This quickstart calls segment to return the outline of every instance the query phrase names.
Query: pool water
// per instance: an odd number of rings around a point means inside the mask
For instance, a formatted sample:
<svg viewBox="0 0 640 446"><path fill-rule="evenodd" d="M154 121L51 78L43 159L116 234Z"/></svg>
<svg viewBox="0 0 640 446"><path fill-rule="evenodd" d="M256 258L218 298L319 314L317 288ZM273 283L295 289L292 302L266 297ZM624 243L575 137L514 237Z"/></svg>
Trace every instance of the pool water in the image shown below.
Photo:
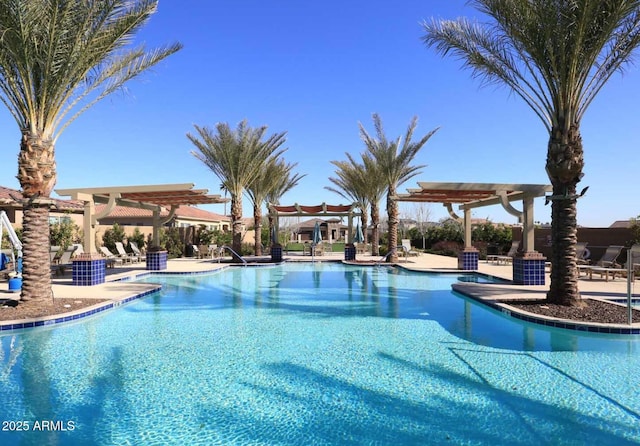
<svg viewBox="0 0 640 446"><path fill-rule="evenodd" d="M199 276L151 276L144 280L164 284L162 291L85 321L52 329L29 330L1 337L0 362L0 444L69 445L311 445L369 444L384 445L464 444L475 445L529 445L640 444L640 337L634 336L586 335L516 321L450 291L456 280L485 280L482 276L415 273L393 268L362 268L318 262L270 267L238 267ZM15 432L19 420L30 424L26 430Z"/></svg>

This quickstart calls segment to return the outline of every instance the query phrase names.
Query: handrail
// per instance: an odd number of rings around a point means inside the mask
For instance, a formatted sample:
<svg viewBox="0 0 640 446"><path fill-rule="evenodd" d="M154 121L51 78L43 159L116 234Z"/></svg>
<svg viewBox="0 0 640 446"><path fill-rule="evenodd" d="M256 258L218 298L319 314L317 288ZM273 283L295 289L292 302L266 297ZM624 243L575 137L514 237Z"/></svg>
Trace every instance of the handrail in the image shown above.
<svg viewBox="0 0 640 446"><path fill-rule="evenodd" d="M403 249L401 250L406 251L406 249L404 246L400 245L392 249L385 255L379 260L376 263L375 261L375 266L379 267L383 261L384 261L391 255L395 252L396 252L398 248Z"/></svg>
<svg viewBox="0 0 640 446"><path fill-rule="evenodd" d="M225 249L226 249L232 253L242 261L245 267L248 264L246 260L234 250L229 246L225 245L224 245L219 248L221 254ZM218 263L220 263L220 255L218 258Z"/></svg>

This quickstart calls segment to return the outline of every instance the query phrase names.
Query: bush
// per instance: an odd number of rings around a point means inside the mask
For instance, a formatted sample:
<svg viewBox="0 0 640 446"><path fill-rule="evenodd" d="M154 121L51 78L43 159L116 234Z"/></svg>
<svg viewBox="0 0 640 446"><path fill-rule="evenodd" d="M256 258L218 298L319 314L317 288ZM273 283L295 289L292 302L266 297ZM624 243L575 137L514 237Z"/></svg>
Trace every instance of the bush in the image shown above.
<svg viewBox="0 0 640 446"><path fill-rule="evenodd" d="M185 246L180 236L178 228L171 227L169 228L160 228L160 244L168 253L168 258L175 258L182 257L185 250Z"/></svg>
<svg viewBox="0 0 640 446"><path fill-rule="evenodd" d="M135 242L139 249L142 250L145 246L145 237L143 233L136 227L134 230L132 235L128 238L129 242Z"/></svg>
<svg viewBox="0 0 640 446"><path fill-rule="evenodd" d="M110 251L115 252L115 242L123 242L126 236L124 229L118 224L114 223L111 229L106 230L102 238L103 242L103 245L107 247Z"/></svg>
<svg viewBox="0 0 640 446"><path fill-rule="evenodd" d="M450 241L441 241L434 244L429 251L434 254L436 254L453 257L457 257L463 248L463 244L458 242Z"/></svg>
<svg viewBox="0 0 640 446"><path fill-rule="evenodd" d="M81 242L81 238L80 227L71 221L62 221L62 222L49 225L50 244L54 246L60 246L61 250L65 250L74 243L78 243Z"/></svg>

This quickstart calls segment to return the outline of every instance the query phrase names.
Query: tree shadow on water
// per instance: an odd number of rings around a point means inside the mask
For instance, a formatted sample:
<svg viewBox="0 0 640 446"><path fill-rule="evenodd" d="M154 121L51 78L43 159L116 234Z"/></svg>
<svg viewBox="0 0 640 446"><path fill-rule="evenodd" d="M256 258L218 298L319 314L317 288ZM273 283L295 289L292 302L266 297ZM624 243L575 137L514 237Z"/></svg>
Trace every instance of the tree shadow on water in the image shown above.
<svg viewBox="0 0 640 446"><path fill-rule="evenodd" d="M418 397L415 392L404 395L395 388L381 390L379 386L353 383L351 379L340 378L306 367L286 362L274 363L263 366L270 383L242 382L250 395L232 405L211 403L200 412L201 422L216 432L217 437L233 439L238 444L281 444L292 445L323 444L331 445L348 444L412 445L445 444L535 445L542 444L559 445L604 444L631 445L630 426L612 423L605 427L597 415L587 416L492 386L480 377L455 371L435 364L426 366L382 352L376 360L391 362L395 370L419 374L428 379L416 384L422 392Z"/></svg>

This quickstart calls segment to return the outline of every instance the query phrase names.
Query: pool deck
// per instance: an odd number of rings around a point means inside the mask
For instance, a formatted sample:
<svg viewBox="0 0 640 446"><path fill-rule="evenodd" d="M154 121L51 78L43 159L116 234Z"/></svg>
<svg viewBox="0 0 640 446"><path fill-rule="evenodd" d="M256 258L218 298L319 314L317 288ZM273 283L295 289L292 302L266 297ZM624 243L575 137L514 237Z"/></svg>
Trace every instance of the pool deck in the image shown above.
<svg viewBox="0 0 640 446"><path fill-rule="evenodd" d="M144 261L108 269L106 283L94 286L73 286L70 271L63 276L52 276L52 287L54 298L85 299L96 299L112 301L114 307L140 296L155 291L160 286L152 284L132 282L127 279L148 273ZM534 322L566 328L571 328L576 324L529 313L519 312L512 307L494 303L498 299L530 300L544 298L548 289L549 277L547 272L546 286L525 286L509 283L495 284L459 283L454 285L455 290L502 311L521 314L520 318ZM580 275L579 288L583 298L608 299L623 301L627 299L627 282L625 278L607 279L594 275L591 279L585 275ZM456 258L427 254L405 258L401 257L398 265L409 270L459 273ZM185 273L213 271L229 265L213 259L196 259L186 258L169 260L163 273ZM478 265L478 272L511 281L512 277L512 265L499 265L481 260ZM593 324L577 324L579 329L594 331L630 332L640 334L640 322L629 325ZM284 254L284 259L290 261L341 261L344 257L344 253L329 253L318 257L303 256L298 253ZM0 299L18 298L20 294L8 292L8 281L0 282ZM367 255L358 255L357 260L376 261L381 258ZM9 325L24 321L2 321L0 325L0 329L5 329ZM639 291L633 287L631 292L637 300Z"/></svg>

